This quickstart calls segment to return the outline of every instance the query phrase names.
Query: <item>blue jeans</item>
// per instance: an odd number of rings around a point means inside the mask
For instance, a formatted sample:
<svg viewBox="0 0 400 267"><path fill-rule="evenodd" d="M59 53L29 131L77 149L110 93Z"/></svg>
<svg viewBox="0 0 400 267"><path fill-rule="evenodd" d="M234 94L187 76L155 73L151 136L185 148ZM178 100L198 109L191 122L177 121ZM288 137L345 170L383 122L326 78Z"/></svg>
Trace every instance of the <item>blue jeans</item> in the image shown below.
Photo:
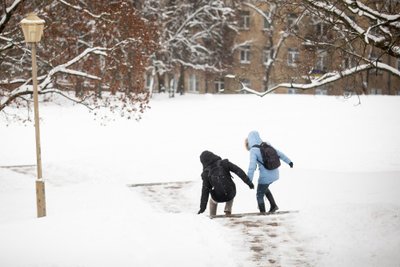
<svg viewBox="0 0 400 267"><path fill-rule="evenodd" d="M270 190L269 189L269 185L271 184L258 184L257 188L256 199L257 197L257 202L260 206L260 204L264 204L264 196L266 196L269 202L271 207L275 207L277 206Z"/></svg>

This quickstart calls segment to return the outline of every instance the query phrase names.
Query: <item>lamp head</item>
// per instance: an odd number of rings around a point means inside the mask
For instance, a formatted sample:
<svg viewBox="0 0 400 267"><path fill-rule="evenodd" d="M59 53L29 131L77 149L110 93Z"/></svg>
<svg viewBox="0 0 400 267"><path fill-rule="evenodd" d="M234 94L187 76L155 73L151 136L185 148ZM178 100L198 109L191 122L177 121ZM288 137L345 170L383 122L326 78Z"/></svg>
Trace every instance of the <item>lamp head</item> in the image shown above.
<svg viewBox="0 0 400 267"><path fill-rule="evenodd" d="M41 19L34 13L29 13L26 18L25 18L20 22L23 32L26 44L27 43L35 43L40 42L43 32L45 21Z"/></svg>

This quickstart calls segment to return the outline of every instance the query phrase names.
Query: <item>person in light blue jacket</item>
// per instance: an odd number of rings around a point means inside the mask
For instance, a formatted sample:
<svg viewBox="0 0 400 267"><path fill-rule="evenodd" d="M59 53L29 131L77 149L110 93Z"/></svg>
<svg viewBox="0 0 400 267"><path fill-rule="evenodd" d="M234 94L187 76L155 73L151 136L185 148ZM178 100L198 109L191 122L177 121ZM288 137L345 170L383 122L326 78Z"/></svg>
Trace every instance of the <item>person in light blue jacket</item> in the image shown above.
<svg viewBox="0 0 400 267"><path fill-rule="evenodd" d="M257 190L256 196L259 209L261 213L265 213L266 211L264 200L264 195L269 200L270 206L269 212L272 213L279 209L269 188L270 185L275 181L279 179L279 168L271 170L266 169L262 163L263 161L260 150L260 148L256 146L259 145L263 142L258 132L256 131L251 131L248 135L245 144L247 149L250 153L250 159L248 171L248 176L252 182L254 175L258 165L259 170L259 174ZM286 163L293 169L293 162L284 154L280 151L275 148L276 151L280 159Z"/></svg>

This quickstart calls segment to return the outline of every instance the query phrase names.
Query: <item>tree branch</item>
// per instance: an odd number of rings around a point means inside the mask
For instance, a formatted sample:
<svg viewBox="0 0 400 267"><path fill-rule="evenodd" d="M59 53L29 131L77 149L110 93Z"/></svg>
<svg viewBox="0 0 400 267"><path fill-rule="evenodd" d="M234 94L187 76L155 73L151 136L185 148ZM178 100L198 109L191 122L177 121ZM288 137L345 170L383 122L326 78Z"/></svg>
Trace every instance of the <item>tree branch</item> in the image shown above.
<svg viewBox="0 0 400 267"><path fill-rule="evenodd" d="M314 80L310 83L300 84L302 83L281 83L270 88L264 92L259 92L253 89L249 88L242 83L241 82L242 87L239 91L252 93L258 96L262 97L280 88L293 88L303 90L307 90L322 86L323 85L329 84L342 79L345 77L353 75L360 72L369 70L374 68L379 69L385 70L395 75L400 77L400 71L384 63L373 61L371 62L347 69L343 71L338 71L327 73L319 78ZM226 76L229 78L234 78L234 76Z"/></svg>
<svg viewBox="0 0 400 267"><path fill-rule="evenodd" d="M25 95L30 95L34 93L31 91L25 90L27 91L20 91L14 94L12 94L3 102L4 101L0 101L0 111L1 111L7 106L11 103L17 98L21 97Z"/></svg>
<svg viewBox="0 0 400 267"><path fill-rule="evenodd" d="M65 5L78 11L81 11L89 15L94 18L103 19L105 19L106 21L113 22L103 17L107 17L112 16L108 13L106 13L104 12L100 14L95 14L86 9L82 8L81 6L75 5L72 4L64 0L57 0L61 3Z"/></svg>
<svg viewBox="0 0 400 267"><path fill-rule="evenodd" d="M366 29L363 28L352 19L342 10L336 6L326 1L308 0L304 0L316 9L321 10L333 15L338 18L343 22L351 29L357 33L366 44L372 43L372 45L385 51L390 55L395 57L400 58L400 46L395 44L388 39L381 35L373 34L371 32L372 27L383 25L388 23L397 29L400 29L400 22L399 24L400 16L398 15L389 15L380 13L380 14L364 5L358 1L352 0L343 0L349 10L354 13L357 13L359 7L361 9L359 13L360 16L364 16L377 21L379 23L373 26ZM351 7L357 5L356 9Z"/></svg>
<svg viewBox="0 0 400 267"><path fill-rule="evenodd" d="M105 52L110 50L110 48L98 47L92 48L87 48L80 54L71 60L66 63L57 66L50 70L47 75L38 77L38 81L42 81L41 82L38 87L39 93L41 88L46 88L51 82L54 75L58 73L66 73L77 76L85 77L91 79L99 80L102 79L96 76L85 73L81 71L74 71L67 68L76 63L86 56L92 53L97 54L106 55ZM30 77L25 83L13 90L7 98L3 97L0 101L0 111L4 108L19 96L27 94L31 94L32 92L31 87L33 86L27 84L31 81Z"/></svg>
<svg viewBox="0 0 400 267"><path fill-rule="evenodd" d="M3 13L0 19L0 33L3 32L8 22L11 18L13 13L22 2L24 2L24 0L14 0L14 1L7 9L5 1L4 3L5 7L4 14Z"/></svg>

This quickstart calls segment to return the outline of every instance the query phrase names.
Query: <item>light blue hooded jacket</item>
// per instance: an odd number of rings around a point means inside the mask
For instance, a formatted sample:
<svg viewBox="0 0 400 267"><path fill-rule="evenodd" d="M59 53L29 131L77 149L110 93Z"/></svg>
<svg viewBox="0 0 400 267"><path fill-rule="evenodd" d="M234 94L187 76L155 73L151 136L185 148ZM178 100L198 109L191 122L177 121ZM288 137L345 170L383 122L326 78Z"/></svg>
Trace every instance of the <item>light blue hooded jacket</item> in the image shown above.
<svg viewBox="0 0 400 267"><path fill-rule="evenodd" d="M258 165L259 173L258 184L270 184L279 179L279 167L273 170L269 170L264 167L262 163L262 158L261 153L259 148L252 146L257 145L261 145L262 141L257 131L251 131L248 136L248 145L250 149L250 159L248 171L248 176L252 182L254 174ZM289 164L291 161L287 156L275 148L277 152L280 159Z"/></svg>

